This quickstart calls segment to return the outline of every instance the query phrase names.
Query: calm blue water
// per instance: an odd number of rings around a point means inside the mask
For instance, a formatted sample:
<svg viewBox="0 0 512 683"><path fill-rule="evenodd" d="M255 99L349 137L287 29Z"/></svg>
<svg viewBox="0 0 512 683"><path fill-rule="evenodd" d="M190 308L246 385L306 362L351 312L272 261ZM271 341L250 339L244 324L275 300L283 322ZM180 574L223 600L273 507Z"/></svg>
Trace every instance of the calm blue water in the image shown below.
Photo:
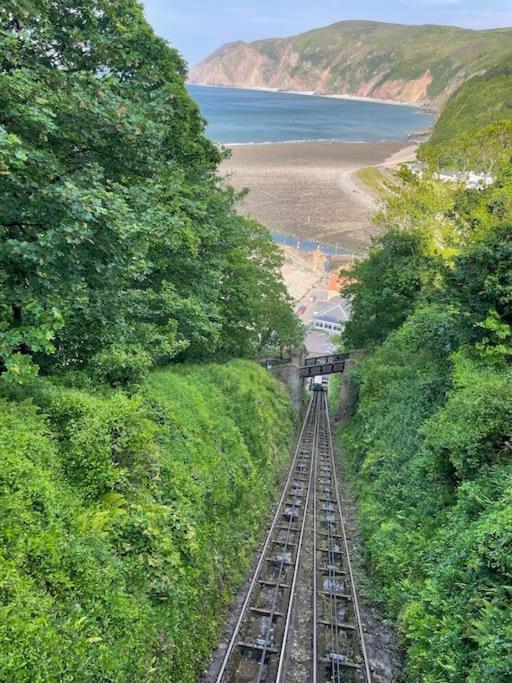
<svg viewBox="0 0 512 683"><path fill-rule="evenodd" d="M254 143L317 140L336 140L356 142L406 139L409 131L420 129L433 124L434 117L414 107L335 99L295 94L266 92L241 89L188 85L189 91L198 104L204 116L209 121L208 136L217 143Z"/></svg>

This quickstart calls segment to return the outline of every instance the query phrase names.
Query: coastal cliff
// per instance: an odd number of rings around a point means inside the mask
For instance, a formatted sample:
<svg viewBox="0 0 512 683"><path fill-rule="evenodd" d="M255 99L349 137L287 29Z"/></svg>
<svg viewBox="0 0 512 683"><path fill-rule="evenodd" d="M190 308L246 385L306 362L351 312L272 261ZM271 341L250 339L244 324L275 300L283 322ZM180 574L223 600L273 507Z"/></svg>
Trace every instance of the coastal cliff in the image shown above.
<svg viewBox="0 0 512 683"><path fill-rule="evenodd" d="M193 83L253 88L266 88L360 97L413 103L440 109L463 82L491 67L512 52L512 29L478 31L444 26L412 26L365 21L346 21L289 38L268 39L249 43L241 41L225 45L191 69L189 81Z"/></svg>

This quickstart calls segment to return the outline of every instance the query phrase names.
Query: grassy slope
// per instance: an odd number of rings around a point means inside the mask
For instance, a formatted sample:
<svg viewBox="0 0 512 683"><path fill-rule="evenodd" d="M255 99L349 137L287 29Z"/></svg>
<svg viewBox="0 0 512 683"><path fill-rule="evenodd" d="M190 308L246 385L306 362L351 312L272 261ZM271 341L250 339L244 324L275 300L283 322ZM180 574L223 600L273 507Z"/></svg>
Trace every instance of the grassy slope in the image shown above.
<svg viewBox="0 0 512 683"><path fill-rule="evenodd" d="M384 183L386 182L386 178L378 167L364 167L357 172L358 178L373 192L378 196L385 194L386 190Z"/></svg>
<svg viewBox="0 0 512 683"><path fill-rule="evenodd" d="M501 61L512 52L512 30L476 31L451 27L429 25L411 26L373 22L348 21L308 32L290 39L256 41L253 46L272 60L278 60L278 46L290 42L301 58L292 71L293 76L305 79L314 78L317 71L328 67L332 68L329 86L334 90L342 81L354 88L381 73L381 81L388 79L399 79L412 80L421 76L427 69L431 70L433 80L428 93L432 100L439 98L451 85L455 78L466 78Z"/></svg>
<svg viewBox="0 0 512 683"><path fill-rule="evenodd" d="M0 398L0 664L0 680L12 682L67 681L195 681L223 622L223 610L247 567L279 475L288 456L292 429L291 404L277 383L264 370L249 362L238 361L224 365L207 365L155 372L140 392L132 396L119 392L100 392L92 387L77 389L40 380L25 393L29 404Z"/></svg>

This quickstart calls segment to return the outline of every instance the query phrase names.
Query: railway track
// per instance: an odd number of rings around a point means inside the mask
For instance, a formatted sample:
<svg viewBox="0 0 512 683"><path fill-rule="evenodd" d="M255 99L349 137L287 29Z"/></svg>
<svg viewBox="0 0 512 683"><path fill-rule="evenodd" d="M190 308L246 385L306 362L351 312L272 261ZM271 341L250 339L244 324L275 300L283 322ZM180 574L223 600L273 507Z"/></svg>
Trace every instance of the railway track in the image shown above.
<svg viewBox="0 0 512 683"><path fill-rule="evenodd" d="M370 673L339 493L326 396L325 392L314 392L309 405L287 479L232 636L216 680L220 683L305 683L305 678L299 679L288 673L289 650L295 627L294 602L301 583L308 580L307 590L311 597L307 661L310 669L308 676L312 683L371 682ZM312 555L312 571L302 571L303 557Z"/></svg>

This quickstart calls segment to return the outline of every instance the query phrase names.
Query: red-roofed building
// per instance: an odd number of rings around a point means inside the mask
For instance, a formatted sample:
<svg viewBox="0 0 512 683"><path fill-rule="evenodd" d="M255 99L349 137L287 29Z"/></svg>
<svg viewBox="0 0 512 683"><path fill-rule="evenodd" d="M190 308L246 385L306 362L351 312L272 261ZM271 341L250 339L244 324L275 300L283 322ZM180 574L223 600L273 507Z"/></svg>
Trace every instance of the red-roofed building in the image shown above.
<svg viewBox="0 0 512 683"><path fill-rule="evenodd" d="M342 275L338 272L339 273L333 273L329 281L328 285L327 300L339 295L343 287L354 282L355 280L346 275ZM343 270L350 270L352 266L348 265Z"/></svg>

